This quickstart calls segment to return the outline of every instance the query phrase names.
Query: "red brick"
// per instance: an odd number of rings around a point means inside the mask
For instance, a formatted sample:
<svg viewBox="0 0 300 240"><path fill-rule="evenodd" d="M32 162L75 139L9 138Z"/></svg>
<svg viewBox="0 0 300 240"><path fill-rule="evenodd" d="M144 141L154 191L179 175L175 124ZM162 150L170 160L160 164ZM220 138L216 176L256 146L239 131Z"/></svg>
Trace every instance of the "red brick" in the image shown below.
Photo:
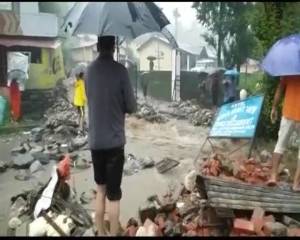
<svg viewBox="0 0 300 240"><path fill-rule="evenodd" d="M243 233L241 232L246 233L255 233L254 225L253 222L243 219L239 218L238 219L237 217L234 221L234 229L236 232Z"/></svg>
<svg viewBox="0 0 300 240"><path fill-rule="evenodd" d="M258 207L254 209L251 219L251 221L254 225L255 232L258 234L262 230L264 223L264 216L265 212L262 208Z"/></svg>
<svg viewBox="0 0 300 240"><path fill-rule="evenodd" d="M288 228L287 236L290 237L299 237L300 235L300 228Z"/></svg>

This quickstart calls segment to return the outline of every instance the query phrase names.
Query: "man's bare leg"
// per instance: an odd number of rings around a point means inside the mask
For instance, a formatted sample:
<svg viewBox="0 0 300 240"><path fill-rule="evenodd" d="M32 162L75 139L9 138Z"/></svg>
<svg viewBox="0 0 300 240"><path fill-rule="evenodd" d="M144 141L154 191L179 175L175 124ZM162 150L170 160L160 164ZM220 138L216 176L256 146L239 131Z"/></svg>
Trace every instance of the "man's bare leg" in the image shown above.
<svg viewBox="0 0 300 240"><path fill-rule="evenodd" d="M105 204L106 194L106 186L104 185L97 185L97 189L96 204L95 224L96 225L97 233L98 236L103 236L105 235L104 222Z"/></svg>
<svg viewBox="0 0 300 240"><path fill-rule="evenodd" d="M117 236L117 235L119 231L119 224L120 206L120 201L109 201L108 206L108 210L110 225L110 232L111 236Z"/></svg>
<svg viewBox="0 0 300 240"><path fill-rule="evenodd" d="M283 155L278 153L275 153L274 151L272 158L272 167L270 179L269 178L268 185L271 186L275 186L277 183L277 177L279 165Z"/></svg>

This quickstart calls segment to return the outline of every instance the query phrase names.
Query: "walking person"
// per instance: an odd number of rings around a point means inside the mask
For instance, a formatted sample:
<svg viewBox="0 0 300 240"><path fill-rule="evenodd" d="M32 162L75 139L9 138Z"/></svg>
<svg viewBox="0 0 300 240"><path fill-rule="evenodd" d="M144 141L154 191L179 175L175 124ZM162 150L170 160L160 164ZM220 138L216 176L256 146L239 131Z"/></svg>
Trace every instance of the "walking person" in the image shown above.
<svg viewBox="0 0 300 240"><path fill-rule="evenodd" d="M85 81L86 91L88 103L89 129L89 141L94 171L94 179L97 185L96 210L95 220L96 228L96 235L105 235L104 220L105 208L107 207L110 225L110 235L114 236L118 235L120 210L120 201L122 196L121 185L124 161L124 147L126 142L124 129L125 125L125 113L129 114L136 111L136 102L127 70L124 66L116 62L113 58L115 47L115 37L111 36L104 36L98 38L97 48L100 53L98 57L88 66ZM106 197L108 200L108 206L106 206Z"/></svg>
<svg viewBox="0 0 300 240"><path fill-rule="evenodd" d="M9 88L10 96L11 112L11 116L12 120L16 122L20 120L21 116L21 94L20 87L16 78L15 78L13 79L12 80Z"/></svg>
<svg viewBox="0 0 300 240"><path fill-rule="evenodd" d="M82 72L78 73L80 74L76 74L76 78L74 86L74 106L77 108L79 117L79 122L78 120L79 128L79 132L83 133L84 129L85 110L84 108L86 103L86 96L84 82L83 77L84 79L84 73Z"/></svg>
<svg viewBox="0 0 300 240"><path fill-rule="evenodd" d="M278 111L277 109L280 103L281 98L283 94L285 95L284 100L280 127L278 135L278 138L272 158L272 168L270 180L268 182L268 186L275 186L277 183L277 177L279 165L285 151L287 147L289 139L291 135L295 130L298 131L298 138L300 131L300 106L299 108L300 100L300 76L285 76L281 78L276 91L272 108L271 115L271 120L274 124L278 116ZM296 191L300 191L299 185L300 175L300 147L299 149L296 173L294 177L293 190Z"/></svg>

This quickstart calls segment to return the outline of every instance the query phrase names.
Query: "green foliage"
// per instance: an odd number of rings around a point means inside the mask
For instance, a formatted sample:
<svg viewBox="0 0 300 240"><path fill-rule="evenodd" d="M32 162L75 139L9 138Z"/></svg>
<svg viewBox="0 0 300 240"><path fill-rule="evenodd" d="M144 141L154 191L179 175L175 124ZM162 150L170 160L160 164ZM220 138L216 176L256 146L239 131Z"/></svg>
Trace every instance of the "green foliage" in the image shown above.
<svg viewBox="0 0 300 240"><path fill-rule="evenodd" d="M256 3L254 12L251 18L252 24L252 28L255 33L257 40L257 45L256 54L261 54L265 55L272 45L281 38L291 34L296 33L300 30L300 24L299 3L295 2L265 2L261 3ZM274 96L276 88L279 82L278 80L266 75L262 78L262 90L265 96L264 106L258 131L258 136L268 139L276 139L277 137L280 120L279 118L276 124L272 124L270 120L270 114Z"/></svg>

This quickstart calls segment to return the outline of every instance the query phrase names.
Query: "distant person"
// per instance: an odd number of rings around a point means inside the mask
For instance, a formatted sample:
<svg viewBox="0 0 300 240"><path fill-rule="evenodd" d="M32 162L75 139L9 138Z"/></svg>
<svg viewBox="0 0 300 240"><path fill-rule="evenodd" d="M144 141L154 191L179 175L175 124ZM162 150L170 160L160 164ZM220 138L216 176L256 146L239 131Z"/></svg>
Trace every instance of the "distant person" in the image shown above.
<svg viewBox="0 0 300 240"><path fill-rule="evenodd" d="M127 70L124 66L113 60L115 45L115 37L111 36L98 37L98 42L97 47L100 54L97 59L90 64L87 70L87 75L85 79L86 90L88 102L89 128L89 142L93 164L94 172L94 178L97 185L96 210L95 222L97 231L96 235L105 235L104 219L106 196L108 200L108 212L110 224L110 235L114 236L118 235L119 226L120 204L120 200L122 196L121 184L124 162L124 147L126 142L124 129L126 113L132 113L136 111L136 102Z"/></svg>
<svg viewBox="0 0 300 240"><path fill-rule="evenodd" d="M281 96L285 93L280 126L277 143L272 157L272 169L270 179L268 182L268 186L275 186L277 183L277 177L279 165L287 146L291 135L295 129L298 133L299 138L300 126L300 86L300 76L285 76L281 78L276 91L273 103L271 114L271 120L274 124L278 116L278 107L280 103ZM295 172L294 181L292 189L295 191L300 191L299 185L300 175L300 147L299 150L296 173Z"/></svg>
<svg viewBox="0 0 300 240"><path fill-rule="evenodd" d="M18 82L16 78L15 78L11 81L9 89L10 95L11 114L11 117L13 121L17 121L20 120L21 116L21 93L20 88Z"/></svg>
<svg viewBox="0 0 300 240"><path fill-rule="evenodd" d="M79 117L79 122L78 120L79 128L79 132L80 130L83 134L84 127L85 111L85 109L84 109L86 102L86 96L84 82L83 77L84 79L84 73L82 72L78 73L80 74L76 74L76 78L74 86L74 106L77 108Z"/></svg>
<svg viewBox="0 0 300 240"><path fill-rule="evenodd" d="M224 92L224 99L223 104L225 104L233 102L236 100L236 95L237 77L235 75L231 74L229 75L225 75L225 79L223 80Z"/></svg>

